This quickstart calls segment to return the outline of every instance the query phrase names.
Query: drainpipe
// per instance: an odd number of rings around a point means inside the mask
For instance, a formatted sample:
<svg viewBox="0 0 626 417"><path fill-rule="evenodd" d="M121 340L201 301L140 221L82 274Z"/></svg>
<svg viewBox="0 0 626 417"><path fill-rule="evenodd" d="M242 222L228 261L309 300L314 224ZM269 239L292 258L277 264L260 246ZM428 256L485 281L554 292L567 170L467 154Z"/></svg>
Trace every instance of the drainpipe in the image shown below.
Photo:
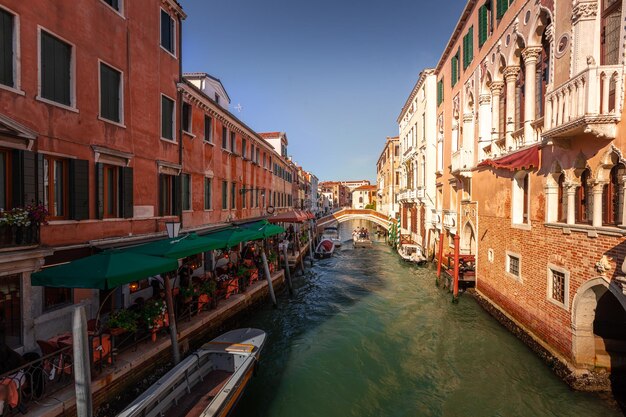
<svg viewBox="0 0 626 417"><path fill-rule="evenodd" d="M178 123L179 127L178 130L179 136L179 164L181 167L181 174L179 196L176 209L179 219L181 231L183 227L183 215L182 211L183 203L183 186L182 179L183 171L182 173L183 159L183 97L182 88L177 86L177 101L179 105L178 113L179 113ZM179 66L178 83L183 83L183 79L182 75L183 71L182 66L182 20L180 16L178 16L178 28L179 32L177 49L178 47L178 58Z"/></svg>

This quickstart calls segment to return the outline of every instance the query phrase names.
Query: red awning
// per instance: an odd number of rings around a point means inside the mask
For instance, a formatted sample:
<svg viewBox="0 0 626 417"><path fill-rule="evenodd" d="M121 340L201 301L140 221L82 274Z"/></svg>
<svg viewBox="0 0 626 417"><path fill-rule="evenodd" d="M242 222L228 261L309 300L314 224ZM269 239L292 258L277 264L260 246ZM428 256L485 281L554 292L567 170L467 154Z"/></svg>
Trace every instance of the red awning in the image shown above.
<svg viewBox="0 0 626 417"><path fill-rule="evenodd" d="M269 218L267 219L272 223L279 223L283 222L290 223L301 223L307 220L305 216L299 211L294 210L294 211L285 212Z"/></svg>
<svg viewBox="0 0 626 417"><path fill-rule="evenodd" d="M485 167L490 166L497 169L507 169L512 171L522 169L539 168L539 149L540 145L536 144L529 147L499 158L493 159L488 159L481 162L476 166L481 167Z"/></svg>

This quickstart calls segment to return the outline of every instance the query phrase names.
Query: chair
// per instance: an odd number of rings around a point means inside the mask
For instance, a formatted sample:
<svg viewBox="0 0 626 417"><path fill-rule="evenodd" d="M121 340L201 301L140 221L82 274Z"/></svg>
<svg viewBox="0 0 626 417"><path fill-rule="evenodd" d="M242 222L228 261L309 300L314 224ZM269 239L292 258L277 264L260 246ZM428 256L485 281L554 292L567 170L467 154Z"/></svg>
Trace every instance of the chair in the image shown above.
<svg viewBox="0 0 626 417"><path fill-rule="evenodd" d="M48 379L53 380L60 381L65 373L71 374L72 359L71 356L63 352L60 348L45 340L38 340L36 341L42 352L44 367L44 372L49 372Z"/></svg>

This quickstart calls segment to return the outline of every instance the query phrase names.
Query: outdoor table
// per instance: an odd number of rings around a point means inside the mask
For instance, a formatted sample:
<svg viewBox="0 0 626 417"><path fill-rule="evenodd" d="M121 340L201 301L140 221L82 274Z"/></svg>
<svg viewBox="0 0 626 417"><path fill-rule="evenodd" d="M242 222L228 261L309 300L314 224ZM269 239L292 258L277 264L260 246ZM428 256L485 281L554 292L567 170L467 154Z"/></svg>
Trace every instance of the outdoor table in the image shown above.
<svg viewBox="0 0 626 417"><path fill-rule="evenodd" d="M101 361L106 356L108 364L112 362L112 354L111 335L107 334L102 334L97 336L90 336L92 346L91 359L94 364ZM71 333L63 333L48 339L48 342L60 349L73 345L73 337Z"/></svg>

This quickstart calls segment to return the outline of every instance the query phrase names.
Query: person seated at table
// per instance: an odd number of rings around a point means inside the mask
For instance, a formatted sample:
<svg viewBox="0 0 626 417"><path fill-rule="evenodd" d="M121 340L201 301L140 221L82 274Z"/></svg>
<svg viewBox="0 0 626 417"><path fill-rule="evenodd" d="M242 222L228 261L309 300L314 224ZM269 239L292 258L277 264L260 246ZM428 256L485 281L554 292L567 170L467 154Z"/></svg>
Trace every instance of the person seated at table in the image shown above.
<svg viewBox="0 0 626 417"><path fill-rule="evenodd" d="M237 268L235 264L231 261L229 259L229 261L226 266L226 272L230 277L235 276L237 272Z"/></svg>

